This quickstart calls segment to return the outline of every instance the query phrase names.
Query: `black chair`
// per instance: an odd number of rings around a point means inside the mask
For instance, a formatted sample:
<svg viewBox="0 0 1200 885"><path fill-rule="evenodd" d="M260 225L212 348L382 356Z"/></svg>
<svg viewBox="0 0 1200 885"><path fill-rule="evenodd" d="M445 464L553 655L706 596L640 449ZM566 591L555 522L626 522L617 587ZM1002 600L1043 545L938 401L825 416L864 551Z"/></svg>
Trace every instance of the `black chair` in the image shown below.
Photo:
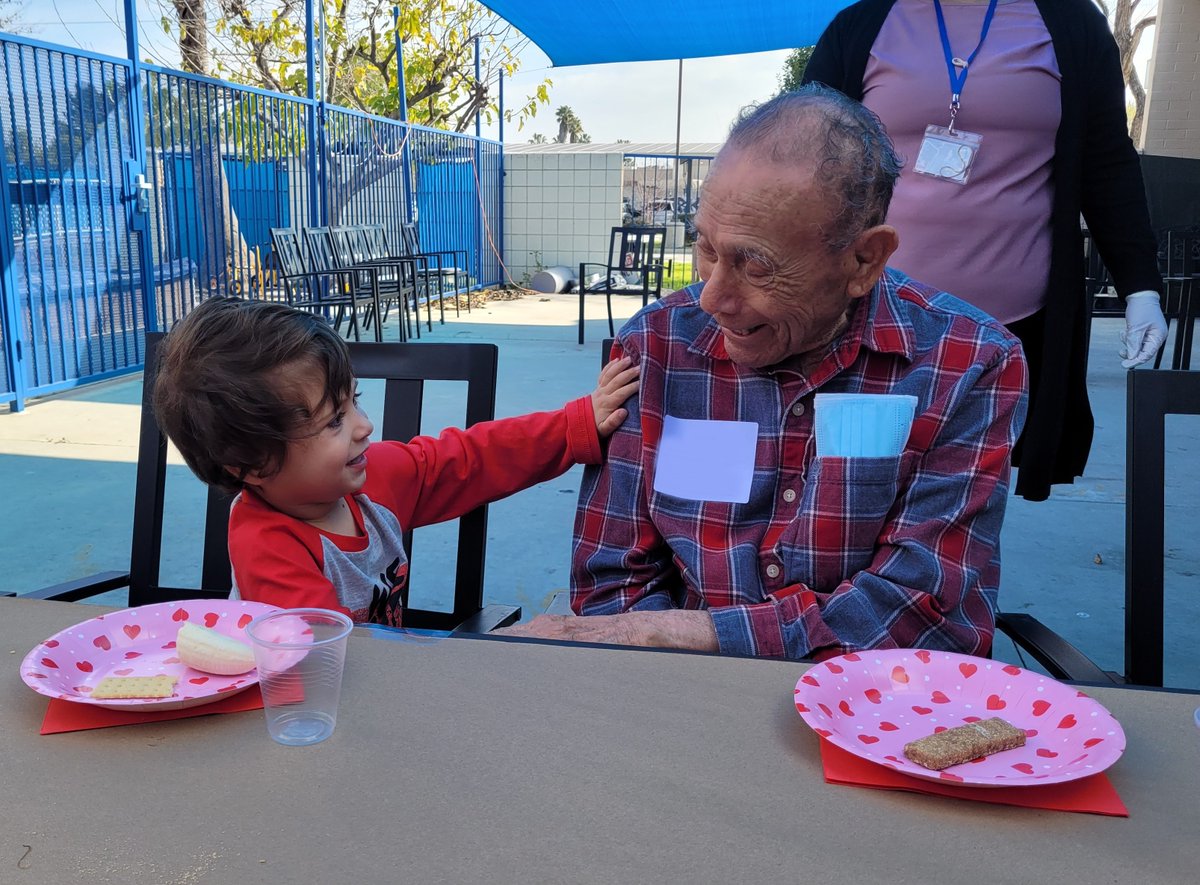
<svg viewBox="0 0 1200 885"><path fill-rule="evenodd" d="M426 256L410 254L398 237L389 237L384 224L359 225L358 236L370 262L385 264L400 262L405 270L407 281L405 285L411 287L413 310L416 317L416 336L420 338L420 303L425 302L427 330L432 331L432 304L435 291L439 300L440 322L444 324L444 306L441 300L440 278Z"/></svg>
<svg viewBox="0 0 1200 885"><path fill-rule="evenodd" d="M1068 665L1056 670L1045 662L1061 650L1062 640L1044 628L1045 633L1025 629L1026 615L1004 615L1000 617L1022 628L1025 643L1013 637L1018 646L1025 647L1053 676L1081 681L1153 686L1163 686L1164 617L1165 469L1165 416L1169 414L1200 415L1200 372L1143 369L1127 372L1126 502L1125 523L1125 672L1103 671L1085 658L1057 658ZM1038 651L1026 643L1041 638L1044 647ZM1080 654L1068 645L1070 652Z"/></svg>
<svg viewBox="0 0 1200 885"><path fill-rule="evenodd" d="M330 227L330 240L338 266L350 272L352 285L369 292L382 311L381 322L386 322L391 305L395 304L400 312L399 337L402 342L413 335L409 299L415 312L419 310L417 277L413 262L403 258L387 258L375 254L365 226ZM419 316L415 334L420 337Z"/></svg>
<svg viewBox="0 0 1200 885"><path fill-rule="evenodd" d="M374 337L376 342L382 342L381 306L378 280L380 271L375 267L344 267L339 259L331 227L313 227L304 229L304 239L307 244L311 271L330 273L340 273L343 284L336 294L344 305L349 309L355 340L359 341L357 316L360 308L364 313L363 324L370 325L371 321L375 321Z"/></svg>
<svg viewBox="0 0 1200 885"><path fill-rule="evenodd" d="M603 369L611 359L611 355L612 347L616 339L611 337L603 339L601 349L601 369Z"/></svg>
<svg viewBox="0 0 1200 885"><path fill-rule="evenodd" d="M1200 227L1184 230L1170 230L1166 232L1161 264L1164 281L1163 309L1169 326L1174 320L1176 327L1171 369L1189 369L1195 322L1198 311L1195 284L1200 272ZM1156 356L1154 369L1161 368L1165 346Z"/></svg>
<svg viewBox="0 0 1200 885"><path fill-rule="evenodd" d="M458 295L462 288L469 289L471 279L468 267L468 252L464 249L454 249L435 251L423 249L420 242L418 225L414 223L405 223L401 229L403 254L433 262L440 295L445 294L447 282L455 296L455 304L456 316L459 312ZM468 294L467 303L468 313L472 312ZM444 323L444 306L442 320Z"/></svg>
<svg viewBox="0 0 1200 885"><path fill-rule="evenodd" d="M611 232L608 260L606 264L581 262L579 266L579 318L578 341L581 346L585 340L584 323L586 295L603 293L606 299L610 337L615 335L612 308L612 294L641 294L643 308L652 294L655 299L660 298L664 275L670 275L674 262L665 263L666 227L614 227ZM589 284L589 267L599 271L601 278Z"/></svg>
<svg viewBox="0 0 1200 885"><path fill-rule="evenodd" d="M332 324L338 329L348 310L350 332L357 341L360 333L356 310L365 300L361 292L356 294L350 272L336 266L332 260L326 266L316 266L309 260L305 237L297 230L286 228L272 228L270 232L272 241L274 259L278 269L278 277L282 284L286 302L291 306L327 315L333 310ZM368 302L373 306L375 301L372 297Z"/></svg>
<svg viewBox="0 0 1200 885"><path fill-rule="evenodd" d="M1100 256L1094 241L1088 232L1083 231L1085 275L1085 290L1091 317L1124 317L1124 305L1114 293L1109 294L1112 286L1112 280Z"/></svg>
<svg viewBox="0 0 1200 885"><path fill-rule="evenodd" d="M1127 397L1125 664L1124 682L1137 685L1162 686L1163 678L1164 616L1165 470L1165 416L1169 414L1200 415L1200 373L1185 371L1139 371L1128 372Z"/></svg>
<svg viewBox="0 0 1200 885"><path fill-rule="evenodd" d="M164 517L167 441L155 418L151 402L162 333L147 333L131 558L129 571L111 571L21 594L23 598L76 601L128 586L128 605L134 606L179 599L228 597L232 584L227 539L230 496L213 488L208 491L201 584L199 588L162 587L159 582ZM382 438L407 440L419 433L424 381L467 381L466 426L494 418L498 348L492 344L454 344L351 343L352 368L360 379L385 379ZM517 621L520 607L483 604L487 514L486 505L460 518L453 606L450 611L408 609L405 596L404 626L422 629L482 632ZM406 550L411 554L411 532L405 536Z"/></svg>

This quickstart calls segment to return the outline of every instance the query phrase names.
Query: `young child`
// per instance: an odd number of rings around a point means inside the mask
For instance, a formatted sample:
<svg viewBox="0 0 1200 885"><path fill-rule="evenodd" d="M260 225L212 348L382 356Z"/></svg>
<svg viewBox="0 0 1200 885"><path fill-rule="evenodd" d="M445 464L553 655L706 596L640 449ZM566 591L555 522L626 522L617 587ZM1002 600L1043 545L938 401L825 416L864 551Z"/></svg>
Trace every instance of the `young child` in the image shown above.
<svg viewBox="0 0 1200 885"><path fill-rule="evenodd" d="M405 530L458 517L477 507L559 475L575 463L598 463L601 459L600 438L611 434L628 415L622 404L636 390L638 370L626 360L606 366L593 393L555 411L481 423L466 430L447 429L437 438L419 436L407 443L368 441L374 426L360 408L346 344L321 317L274 303L215 297L200 304L168 334L161 349L153 406L161 425L200 480L238 493L230 512L229 547L234 583L232 596L291 608L312 606L344 611L354 619L400 626L409 568L401 539Z"/></svg>

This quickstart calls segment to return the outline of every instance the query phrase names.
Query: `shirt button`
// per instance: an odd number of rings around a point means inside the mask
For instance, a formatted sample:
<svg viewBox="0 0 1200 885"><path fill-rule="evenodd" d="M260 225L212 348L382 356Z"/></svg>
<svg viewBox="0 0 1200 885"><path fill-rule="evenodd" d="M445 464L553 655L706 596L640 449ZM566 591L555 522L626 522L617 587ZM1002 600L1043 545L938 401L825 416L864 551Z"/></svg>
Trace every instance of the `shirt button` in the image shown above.
<svg viewBox="0 0 1200 885"><path fill-rule="evenodd" d="M785 489L782 494L783 500L788 503L791 503L795 501L797 496L795 490L791 489Z"/></svg>
<svg viewBox="0 0 1200 885"><path fill-rule="evenodd" d="M766 569L766 573L769 578L778 578L781 572L780 567L775 564L769 564Z"/></svg>
<svg viewBox="0 0 1200 885"><path fill-rule="evenodd" d="M791 411L793 415L798 417L803 415L805 410L803 403L798 402L792 406Z"/></svg>

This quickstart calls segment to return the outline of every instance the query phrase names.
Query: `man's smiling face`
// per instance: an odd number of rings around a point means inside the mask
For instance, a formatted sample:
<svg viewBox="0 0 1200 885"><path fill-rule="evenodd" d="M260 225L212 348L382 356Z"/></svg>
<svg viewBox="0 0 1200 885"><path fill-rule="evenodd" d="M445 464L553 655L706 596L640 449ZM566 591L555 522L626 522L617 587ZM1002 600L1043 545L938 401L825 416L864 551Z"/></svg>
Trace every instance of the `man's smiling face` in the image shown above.
<svg viewBox="0 0 1200 885"><path fill-rule="evenodd" d="M760 369L824 346L841 332L852 299L866 292L849 293L848 286L856 266L853 246L830 251L821 233L833 216L828 199L814 179L814 168L774 162L751 149L734 149L717 162L706 182L696 220L696 257L700 278L705 281L699 304L721 327L728 356L738 364Z"/></svg>

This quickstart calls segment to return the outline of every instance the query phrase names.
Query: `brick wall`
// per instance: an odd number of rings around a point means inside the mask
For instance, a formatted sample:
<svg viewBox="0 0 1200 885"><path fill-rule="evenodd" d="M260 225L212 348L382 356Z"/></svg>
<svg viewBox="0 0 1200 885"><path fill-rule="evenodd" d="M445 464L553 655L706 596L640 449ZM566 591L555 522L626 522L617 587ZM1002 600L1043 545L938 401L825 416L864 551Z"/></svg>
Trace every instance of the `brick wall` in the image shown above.
<svg viewBox="0 0 1200 885"><path fill-rule="evenodd" d="M1155 44L1148 86L1148 96L1142 148L1146 154L1200 159L1200 0L1159 0L1155 33Z"/></svg>

